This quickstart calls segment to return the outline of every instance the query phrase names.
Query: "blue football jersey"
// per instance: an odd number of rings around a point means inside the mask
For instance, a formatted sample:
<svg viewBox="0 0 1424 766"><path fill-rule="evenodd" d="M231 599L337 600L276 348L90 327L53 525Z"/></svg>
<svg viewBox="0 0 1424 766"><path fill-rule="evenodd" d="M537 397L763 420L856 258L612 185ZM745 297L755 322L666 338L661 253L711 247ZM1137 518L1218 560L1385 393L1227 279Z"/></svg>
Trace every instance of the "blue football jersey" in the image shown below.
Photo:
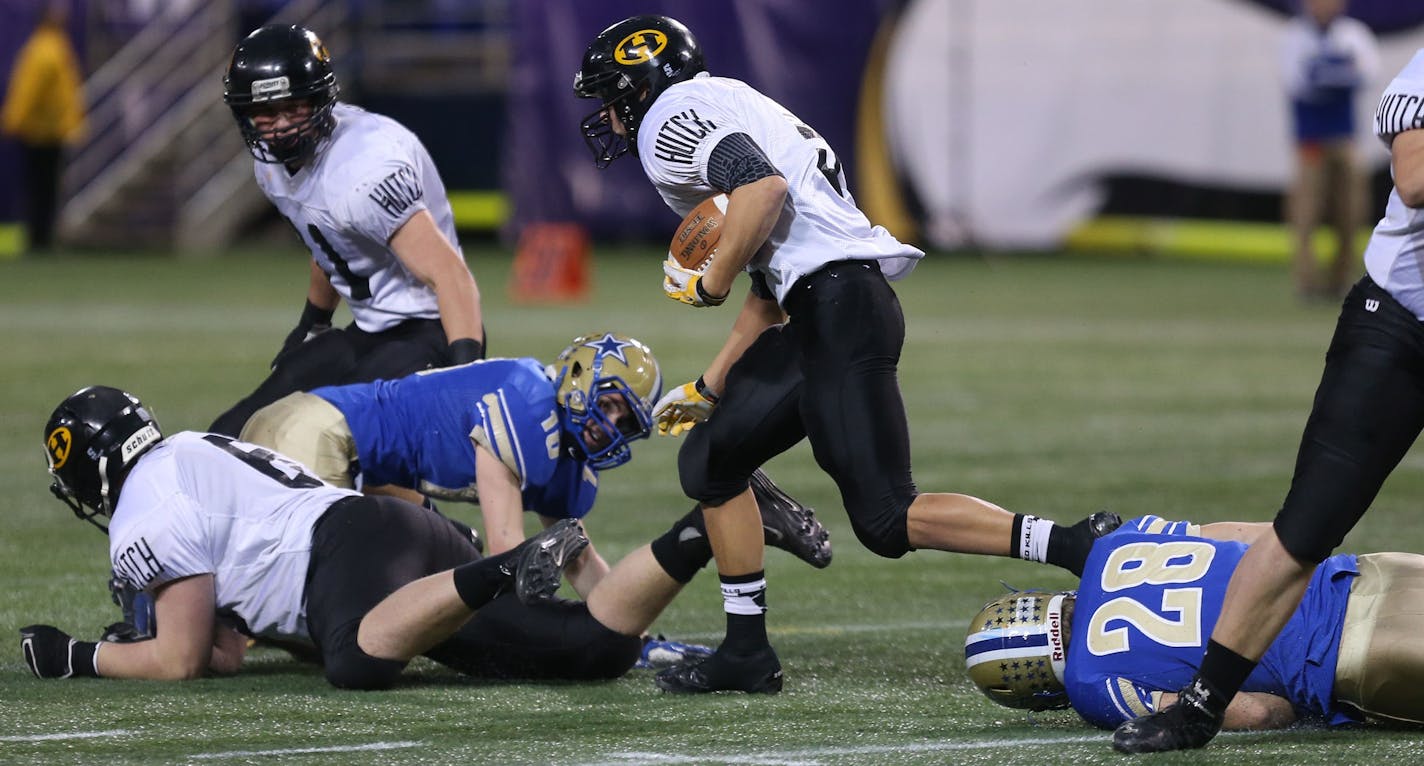
<svg viewBox="0 0 1424 766"><path fill-rule="evenodd" d="M1149 516L1134 520L1096 542L1086 564L1073 617L1064 683L1073 708L1089 722L1107 729L1156 710L1156 692L1177 692L1191 680L1219 615L1229 580L1247 545L1196 537L1192 526ZM1318 565L1301 605L1243 686L1242 691L1272 693L1290 700L1298 715L1320 717L1335 725L1354 720L1332 704L1335 670L1346 605L1353 577L1358 574L1355 555L1338 555Z"/></svg>
<svg viewBox="0 0 1424 766"><path fill-rule="evenodd" d="M488 359L456 367L431 370L394 380L320 388L312 392L341 410L354 436L363 483L370 485L392 484L414 488L437 498L476 499L475 446L487 448L516 474L521 484L525 509L554 518L581 518L590 511L597 493L598 473L562 450L562 428L553 385L536 359Z"/></svg>

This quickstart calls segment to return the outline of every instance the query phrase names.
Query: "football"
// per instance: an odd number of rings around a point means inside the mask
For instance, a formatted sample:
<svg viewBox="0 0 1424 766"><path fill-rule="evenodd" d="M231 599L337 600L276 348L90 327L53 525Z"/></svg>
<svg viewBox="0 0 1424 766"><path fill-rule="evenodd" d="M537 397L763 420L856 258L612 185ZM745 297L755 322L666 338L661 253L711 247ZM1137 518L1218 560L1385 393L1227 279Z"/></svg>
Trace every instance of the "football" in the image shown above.
<svg viewBox="0 0 1424 766"><path fill-rule="evenodd" d="M669 256L684 268L700 272L704 270L713 258L720 236L721 228L728 200L726 194L718 194L701 202L682 220L669 246Z"/></svg>

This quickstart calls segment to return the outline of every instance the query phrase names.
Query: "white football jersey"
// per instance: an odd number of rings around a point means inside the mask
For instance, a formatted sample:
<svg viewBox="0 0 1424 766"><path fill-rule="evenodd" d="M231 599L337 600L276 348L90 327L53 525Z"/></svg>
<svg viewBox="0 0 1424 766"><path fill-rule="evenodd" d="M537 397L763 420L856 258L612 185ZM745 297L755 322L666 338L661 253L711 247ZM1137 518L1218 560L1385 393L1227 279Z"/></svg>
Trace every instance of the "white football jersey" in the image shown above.
<svg viewBox="0 0 1424 766"><path fill-rule="evenodd" d="M1391 190L1384 217L1376 225L1365 251L1366 268L1371 278L1423 322L1424 316L1424 260L1421 256L1424 245L1424 209L1410 208L1403 203L1396 188ZM1386 88L1379 103L1374 122L1375 135L1390 146L1395 136L1402 132L1424 128L1424 50L1420 50Z"/></svg>
<svg viewBox="0 0 1424 766"><path fill-rule="evenodd" d="M838 158L823 138L784 107L739 80L702 74L664 90L645 115L638 133L638 154L645 172L670 208L683 217L699 202L719 192L707 183L710 152L724 136L740 132L750 136L788 183L786 208L765 244L751 260L747 270L761 272L780 302L797 280L831 262L851 259L878 260L887 279L896 280L908 275L924 252L900 242L881 226L872 226L853 200Z"/></svg>
<svg viewBox="0 0 1424 766"><path fill-rule="evenodd" d="M415 135L394 120L341 102L334 107L335 127L332 136L321 144L313 160L293 175L281 164L255 162L258 186L295 228L352 312L356 324L365 331L380 332L410 318L439 318L436 294L404 267L388 244L393 234L417 212L428 209L442 234L459 250L452 211L442 182L431 157Z"/></svg>
<svg viewBox="0 0 1424 766"><path fill-rule="evenodd" d="M235 612L255 635L309 642L304 593L315 522L335 502L358 493L319 482L299 464L257 446L214 434L180 432L165 439L141 458L127 478L109 526L112 567L133 586L150 591L172 580L203 574L214 574L217 610Z"/></svg>

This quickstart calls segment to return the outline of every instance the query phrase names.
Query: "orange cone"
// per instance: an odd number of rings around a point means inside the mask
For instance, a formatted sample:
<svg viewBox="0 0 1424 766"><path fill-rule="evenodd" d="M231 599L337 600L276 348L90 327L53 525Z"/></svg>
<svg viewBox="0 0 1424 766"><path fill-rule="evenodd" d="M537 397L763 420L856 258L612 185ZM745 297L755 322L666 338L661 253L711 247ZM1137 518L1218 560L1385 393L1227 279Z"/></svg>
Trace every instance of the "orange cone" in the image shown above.
<svg viewBox="0 0 1424 766"><path fill-rule="evenodd" d="M511 298L517 302L568 302L585 300L588 294L591 253L589 238L582 225L571 223L536 223L525 227L519 239L513 264L510 288Z"/></svg>

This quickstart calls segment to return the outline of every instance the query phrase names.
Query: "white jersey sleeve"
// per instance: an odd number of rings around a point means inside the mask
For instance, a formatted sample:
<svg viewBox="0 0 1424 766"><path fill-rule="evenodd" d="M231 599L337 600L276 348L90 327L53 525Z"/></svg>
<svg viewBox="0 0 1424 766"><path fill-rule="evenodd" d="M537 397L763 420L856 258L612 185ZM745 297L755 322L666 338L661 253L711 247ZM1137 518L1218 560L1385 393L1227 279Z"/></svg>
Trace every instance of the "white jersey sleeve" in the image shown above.
<svg viewBox="0 0 1424 766"><path fill-rule="evenodd" d="M1374 132L1387 146L1391 146L1395 136L1403 132L1424 127L1424 49L1421 49L1389 84L1382 94L1374 119Z"/></svg>
<svg viewBox="0 0 1424 766"><path fill-rule="evenodd" d="M307 474L303 466L262 448L219 435L184 432L169 437L141 458L126 480L109 528L112 567L133 586L152 591L171 581L202 574L213 574L217 610L236 614L255 635L309 642L304 595L314 524L335 502L357 494L328 485Z"/></svg>
<svg viewBox="0 0 1424 766"><path fill-rule="evenodd" d="M446 191L431 157L415 135L395 121L343 103L335 107L336 128L309 165L292 175L279 165L257 163L258 185L297 230L321 268L350 307L356 324L365 331L380 332L410 318L434 319L440 316L435 292L413 275L390 248L390 239L414 214L427 209L444 237L458 250L459 244Z"/></svg>
<svg viewBox="0 0 1424 766"><path fill-rule="evenodd" d="M854 202L838 156L818 133L781 105L740 81L701 74L664 91L645 115L637 139L639 156L646 174L670 208L679 216L685 216L696 204L719 191L710 185L709 164L714 147L725 137L737 132L750 136L789 185L785 211L766 242L749 263L748 270L762 273L780 301L796 281L834 261L877 259L889 280L905 277L924 253L895 239L885 228L872 225Z"/></svg>

